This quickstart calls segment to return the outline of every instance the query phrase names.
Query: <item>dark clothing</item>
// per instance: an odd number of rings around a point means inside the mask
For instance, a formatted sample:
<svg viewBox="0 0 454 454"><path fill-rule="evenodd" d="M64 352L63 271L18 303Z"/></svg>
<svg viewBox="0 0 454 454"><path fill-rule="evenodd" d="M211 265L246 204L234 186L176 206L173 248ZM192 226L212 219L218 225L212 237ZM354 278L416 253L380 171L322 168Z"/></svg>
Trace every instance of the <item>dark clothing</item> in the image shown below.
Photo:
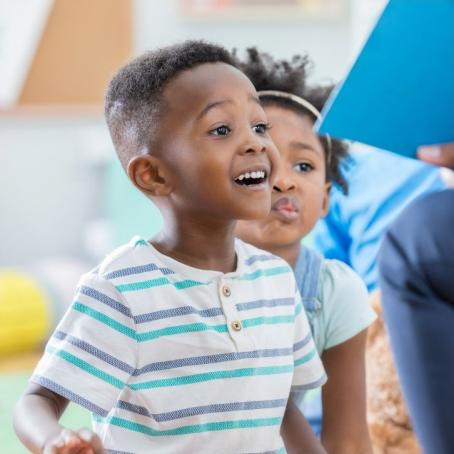
<svg viewBox="0 0 454 454"><path fill-rule="evenodd" d="M454 454L454 190L447 190L421 197L409 205L392 224L382 243L379 256L380 278L385 319L390 336L397 369L416 434L426 454Z"/></svg>

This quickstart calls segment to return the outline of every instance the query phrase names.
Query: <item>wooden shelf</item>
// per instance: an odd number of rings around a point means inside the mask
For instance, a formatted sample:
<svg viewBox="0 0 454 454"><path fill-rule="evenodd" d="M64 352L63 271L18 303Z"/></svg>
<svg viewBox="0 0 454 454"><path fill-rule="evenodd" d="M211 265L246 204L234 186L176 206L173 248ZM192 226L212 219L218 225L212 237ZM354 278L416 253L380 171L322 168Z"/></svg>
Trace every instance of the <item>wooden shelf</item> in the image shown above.
<svg viewBox="0 0 454 454"><path fill-rule="evenodd" d="M97 117L102 118L104 114L104 106L100 103L92 104L51 104L21 105L6 109L0 109L0 119L10 118L45 117Z"/></svg>

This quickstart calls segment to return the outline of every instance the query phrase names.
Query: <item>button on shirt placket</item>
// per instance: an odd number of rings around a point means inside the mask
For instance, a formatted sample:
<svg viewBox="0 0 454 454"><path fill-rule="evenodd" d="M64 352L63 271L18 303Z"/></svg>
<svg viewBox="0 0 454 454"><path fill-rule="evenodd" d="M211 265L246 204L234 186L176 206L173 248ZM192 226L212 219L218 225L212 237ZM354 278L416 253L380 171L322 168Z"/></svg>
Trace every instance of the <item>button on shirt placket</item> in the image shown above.
<svg viewBox="0 0 454 454"><path fill-rule="evenodd" d="M245 335L242 321L235 304L235 297L231 282L222 279L219 284L219 293L222 306L226 319L227 328L232 339L235 344L237 349L249 343Z"/></svg>

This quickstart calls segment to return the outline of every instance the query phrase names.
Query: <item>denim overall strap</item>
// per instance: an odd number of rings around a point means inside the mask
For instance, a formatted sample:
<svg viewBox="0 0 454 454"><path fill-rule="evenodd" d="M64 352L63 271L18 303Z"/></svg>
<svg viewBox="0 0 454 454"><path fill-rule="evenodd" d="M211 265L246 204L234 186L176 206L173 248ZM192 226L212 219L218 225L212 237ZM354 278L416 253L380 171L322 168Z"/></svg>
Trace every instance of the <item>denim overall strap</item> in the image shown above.
<svg viewBox="0 0 454 454"><path fill-rule="evenodd" d="M297 260L295 268L295 276L297 283L306 311L312 315L320 310L320 302L316 299L319 279L323 258L319 253L304 246L301 246L300 253Z"/></svg>

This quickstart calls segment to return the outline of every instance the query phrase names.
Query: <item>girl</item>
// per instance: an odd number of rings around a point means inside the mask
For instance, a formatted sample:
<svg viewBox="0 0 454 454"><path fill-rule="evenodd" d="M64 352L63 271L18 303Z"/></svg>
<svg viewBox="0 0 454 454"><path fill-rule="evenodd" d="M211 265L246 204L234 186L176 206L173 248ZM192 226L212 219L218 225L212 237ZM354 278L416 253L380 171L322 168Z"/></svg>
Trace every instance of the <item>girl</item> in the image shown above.
<svg viewBox="0 0 454 454"><path fill-rule="evenodd" d="M259 221L239 221L236 234L242 239L285 259L293 267L318 350L328 376L328 381L322 390L323 422L321 428L321 440L327 452L338 454L358 454L372 451L366 422L365 347L367 328L376 316L368 304L366 288L358 276L347 265L335 260L326 260L317 253L301 245L301 240L311 231L318 219L328 212L330 185L337 184L346 192L347 186L340 169L342 160L347 154L345 145L328 137L319 137L312 129L330 90L325 88L310 88L306 86L308 58L296 55L291 61L275 61L268 55L253 48L247 50L247 58L239 65L256 87L270 123L270 135L281 154L272 196L272 209L267 218Z"/></svg>

